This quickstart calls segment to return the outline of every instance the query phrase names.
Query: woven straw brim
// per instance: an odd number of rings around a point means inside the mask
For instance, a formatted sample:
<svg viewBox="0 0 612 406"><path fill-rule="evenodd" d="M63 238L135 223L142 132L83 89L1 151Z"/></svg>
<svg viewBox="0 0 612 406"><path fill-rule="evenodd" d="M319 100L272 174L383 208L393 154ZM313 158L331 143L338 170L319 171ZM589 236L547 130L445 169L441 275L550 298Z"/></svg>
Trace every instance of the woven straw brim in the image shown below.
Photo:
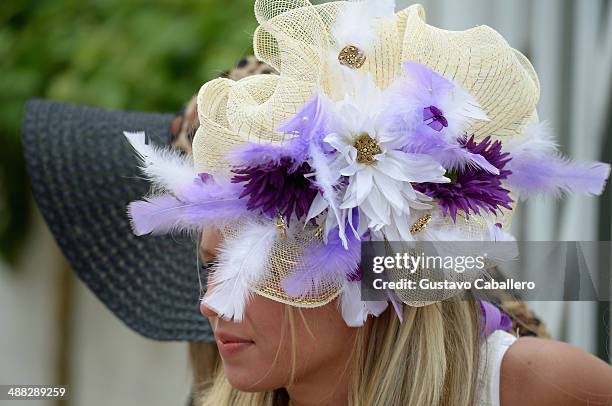
<svg viewBox="0 0 612 406"><path fill-rule="evenodd" d="M148 338L159 340L194 341L213 341L210 324L199 312L200 285L198 280L196 244L191 239L168 236L135 237L132 233L126 211L127 203L140 198L148 192L150 186L139 174L135 155L122 131L146 131L152 142L161 145L168 145L170 123L174 116L170 114L135 113L104 110L50 101L34 100L26 105L23 135L23 145L34 196L43 215L58 244L78 276L113 313L133 330Z"/></svg>

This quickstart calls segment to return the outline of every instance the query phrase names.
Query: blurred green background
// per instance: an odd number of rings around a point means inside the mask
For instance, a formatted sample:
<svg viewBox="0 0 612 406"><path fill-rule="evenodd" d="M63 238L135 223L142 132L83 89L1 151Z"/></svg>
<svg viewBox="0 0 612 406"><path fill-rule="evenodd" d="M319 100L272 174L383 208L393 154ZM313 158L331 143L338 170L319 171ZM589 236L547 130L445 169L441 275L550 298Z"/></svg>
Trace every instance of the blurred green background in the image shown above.
<svg viewBox="0 0 612 406"><path fill-rule="evenodd" d="M177 111L199 88L203 83L230 68L242 57L252 52L250 38L257 24L253 15L253 2L241 0L167 0L155 1L95 0L41 0L35 1L3 0L0 9L0 139L0 256L9 263L14 261L27 231L32 202L20 146L20 132L24 103L35 97L85 104L104 108L149 111ZM231 31L227 27L241 27Z"/></svg>

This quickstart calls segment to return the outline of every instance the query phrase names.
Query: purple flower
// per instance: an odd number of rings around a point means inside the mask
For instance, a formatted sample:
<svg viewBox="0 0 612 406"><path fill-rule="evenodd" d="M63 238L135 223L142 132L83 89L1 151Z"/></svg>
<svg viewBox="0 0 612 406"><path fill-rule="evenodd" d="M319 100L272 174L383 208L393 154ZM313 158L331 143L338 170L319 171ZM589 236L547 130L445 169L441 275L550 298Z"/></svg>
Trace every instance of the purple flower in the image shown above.
<svg viewBox="0 0 612 406"><path fill-rule="evenodd" d="M324 96L317 94L298 113L275 130L296 136L279 145L264 143L260 144L248 143L231 152L229 156L234 165L232 171L235 175L232 179L232 183L244 183L244 189L240 196L241 198L248 197L247 209L252 210L260 210L271 217L281 213L289 223L292 213L299 219L307 214L318 191L325 192L318 178L318 168L312 167L308 162L313 161L310 156L314 147L319 146L323 153L327 152L322 139L327 133L329 102ZM305 178L305 174L311 174L310 178Z"/></svg>
<svg viewBox="0 0 612 406"><path fill-rule="evenodd" d="M469 166L449 174L452 181L448 183L422 183L414 185L415 189L437 200L442 209L443 215L449 212L454 222L458 210L462 210L468 219L471 212L479 215L481 209L496 214L501 207L511 209L510 203L512 202L508 190L502 187L502 181L510 175L511 171L504 169L506 165L511 159L508 153L502 152L502 145L500 141L491 142L491 137L487 137L478 144L473 137L460 139L461 146L473 154L481 155L492 165L500 171L497 175L477 167Z"/></svg>
<svg viewBox="0 0 612 406"><path fill-rule="evenodd" d="M445 117L443 112L435 106L432 105L423 109L423 120L425 124L436 131L440 132L444 128L448 127L448 121Z"/></svg>
<svg viewBox="0 0 612 406"><path fill-rule="evenodd" d="M239 197L243 198L248 197L247 210L259 210L271 217L282 214L288 224L293 213L299 219L306 215L318 191L314 185L304 175L312 172L310 165L305 162L298 166L292 157L284 157L277 160L268 162L261 162L255 165L235 167L231 171L236 175L231 178L231 183L244 183L244 188Z"/></svg>

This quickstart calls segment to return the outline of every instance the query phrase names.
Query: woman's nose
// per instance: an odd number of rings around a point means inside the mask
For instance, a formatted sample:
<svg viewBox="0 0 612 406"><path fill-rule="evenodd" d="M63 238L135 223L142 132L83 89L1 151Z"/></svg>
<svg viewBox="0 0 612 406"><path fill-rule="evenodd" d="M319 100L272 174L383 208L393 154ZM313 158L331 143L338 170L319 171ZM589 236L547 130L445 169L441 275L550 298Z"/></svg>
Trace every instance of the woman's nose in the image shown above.
<svg viewBox="0 0 612 406"><path fill-rule="evenodd" d="M200 311L203 316L209 318L213 318L217 316L216 312L210 308L203 302L201 302L200 307Z"/></svg>
<svg viewBox="0 0 612 406"><path fill-rule="evenodd" d="M205 304L205 298L209 295L211 291L211 287L209 283L208 288L200 303L200 311L203 316L208 318L210 319L216 317L217 317L217 313L212 309Z"/></svg>

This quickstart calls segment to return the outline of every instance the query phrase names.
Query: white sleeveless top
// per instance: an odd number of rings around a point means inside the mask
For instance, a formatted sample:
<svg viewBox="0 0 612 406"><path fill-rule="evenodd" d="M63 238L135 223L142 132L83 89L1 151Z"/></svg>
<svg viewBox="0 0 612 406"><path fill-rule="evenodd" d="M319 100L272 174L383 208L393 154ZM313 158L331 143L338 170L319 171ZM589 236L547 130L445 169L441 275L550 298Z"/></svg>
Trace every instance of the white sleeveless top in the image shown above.
<svg viewBox="0 0 612 406"><path fill-rule="evenodd" d="M510 346L516 341L516 337L502 330L496 330L486 339L481 348L481 358L479 371L478 388L478 406L500 406L500 372L503 357Z"/></svg>

